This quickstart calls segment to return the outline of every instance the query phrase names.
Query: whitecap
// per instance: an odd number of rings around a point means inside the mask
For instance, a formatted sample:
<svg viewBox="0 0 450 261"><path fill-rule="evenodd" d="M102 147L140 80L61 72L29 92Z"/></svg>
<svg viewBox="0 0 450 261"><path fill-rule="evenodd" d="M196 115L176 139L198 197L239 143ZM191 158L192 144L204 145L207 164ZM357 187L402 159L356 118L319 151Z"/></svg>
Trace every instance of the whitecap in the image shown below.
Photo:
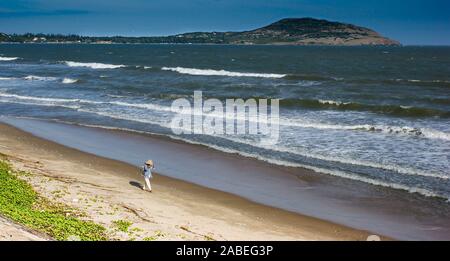
<svg viewBox="0 0 450 261"><path fill-rule="evenodd" d="M200 76L217 76L240 77L249 77L272 78L282 78L286 76L286 74L261 73L256 73L236 72L223 70L205 69L190 68L178 67L163 67L160 69L167 71L172 71L184 74Z"/></svg>
<svg viewBox="0 0 450 261"><path fill-rule="evenodd" d="M23 78L23 79L27 80L38 81L52 81L57 79L54 77L47 77L31 75L29 75Z"/></svg>
<svg viewBox="0 0 450 261"><path fill-rule="evenodd" d="M0 61L11 61L19 59L19 57L0 57Z"/></svg>
<svg viewBox="0 0 450 261"><path fill-rule="evenodd" d="M75 106L62 104L57 104L49 102L47 103L41 103L37 104L32 102L20 101L14 101L13 103L17 104L30 105L36 105L50 107L59 107L66 108L74 110L76 110L80 108L79 106ZM11 103L11 101L5 101L0 99L0 102L5 103Z"/></svg>
<svg viewBox="0 0 450 261"><path fill-rule="evenodd" d="M351 104L348 102L344 102L329 100L319 100L318 99L319 103L327 105L334 105L338 106L342 105Z"/></svg>
<svg viewBox="0 0 450 261"><path fill-rule="evenodd" d="M0 77L0 80L5 81L18 79L14 77Z"/></svg>
<svg viewBox="0 0 450 261"><path fill-rule="evenodd" d="M125 65L103 64L105 63L85 63L81 62L65 61L65 64L71 67L86 67L94 69L113 69L125 67Z"/></svg>
<svg viewBox="0 0 450 261"><path fill-rule="evenodd" d="M4 93L0 92L0 97L13 98L21 100L31 100L36 101L55 102L72 102L79 101L79 99L73 99L57 98L39 97L31 96L27 96L14 94Z"/></svg>
<svg viewBox="0 0 450 261"><path fill-rule="evenodd" d="M450 133L448 133L433 129L404 126L400 127L400 126L371 125L370 124L352 125L329 124L325 123L310 122L300 120L284 119L280 120L280 125L297 127L306 128L321 129L326 130L350 130L361 131L378 132L386 134L413 135L412 136L422 137L431 139L435 139L450 140Z"/></svg>
<svg viewBox="0 0 450 261"><path fill-rule="evenodd" d="M70 84L78 82L78 79L66 78L65 77L62 81L62 83L66 84Z"/></svg>

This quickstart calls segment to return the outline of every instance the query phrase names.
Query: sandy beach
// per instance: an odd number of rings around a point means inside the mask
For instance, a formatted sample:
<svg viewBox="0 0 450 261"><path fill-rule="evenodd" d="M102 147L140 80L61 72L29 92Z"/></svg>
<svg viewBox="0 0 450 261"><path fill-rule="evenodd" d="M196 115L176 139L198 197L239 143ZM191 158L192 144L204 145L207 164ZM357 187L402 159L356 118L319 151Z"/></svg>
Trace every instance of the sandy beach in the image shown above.
<svg viewBox="0 0 450 261"><path fill-rule="evenodd" d="M32 173L26 179L38 193L47 198L81 209L88 214L86 218L111 228L113 238L120 240L141 240L146 237L158 240L365 240L370 233L325 221L258 204L230 194L206 188L186 182L156 174L153 193L142 191L140 187L143 183L136 167L129 164L96 156L63 146L31 135L6 124L0 124L0 153L5 156L16 169ZM20 240L43 240L47 238L36 236L23 236L24 230L16 226L14 231L3 230L0 238L7 239L5 234ZM126 220L132 223L129 234L114 230L112 224L114 220Z"/></svg>

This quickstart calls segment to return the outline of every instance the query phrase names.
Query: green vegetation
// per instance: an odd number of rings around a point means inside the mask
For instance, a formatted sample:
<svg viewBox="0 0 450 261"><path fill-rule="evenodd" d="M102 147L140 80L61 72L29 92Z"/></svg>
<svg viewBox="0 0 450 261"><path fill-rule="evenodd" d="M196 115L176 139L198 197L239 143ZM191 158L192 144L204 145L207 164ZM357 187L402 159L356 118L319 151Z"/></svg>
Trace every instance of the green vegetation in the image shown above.
<svg viewBox="0 0 450 261"><path fill-rule="evenodd" d="M143 241L152 241L157 240L157 239L166 237L166 234L158 230L157 232L156 230L153 236L151 236L143 238Z"/></svg>
<svg viewBox="0 0 450 261"><path fill-rule="evenodd" d="M80 220L72 209L65 205L51 203L37 194L28 183L18 178L18 176L24 173L15 172L6 161L0 159L0 214L8 218L35 230L45 233L58 240L76 239L85 240L107 240L106 231L104 227L90 221Z"/></svg>
<svg viewBox="0 0 450 261"><path fill-rule="evenodd" d="M376 39L375 44L386 45L399 45L399 43L383 37L378 34L374 31L366 28L353 25L310 18L288 18L276 22L264 27L253 30L241 32L194 32L168 36L154 37L125 37L121 36L101 37L93 37L74 35L48 34L13 34L9 35L0 33L0 42L7 42L24 43L31 42L40 43L44 42L59 43L185 43L208 44L306 44L343 44L338 41L334 42L330 39L352 40L357 39Z"/></svg>
<svg viewBox="0 0 450 261"><path fill-rule="evenodd" d="M113 221L113 223L118 230L124 232L128 232L129 227L133 224L132 222L124 220L115 220L117 221Z"/></svg>

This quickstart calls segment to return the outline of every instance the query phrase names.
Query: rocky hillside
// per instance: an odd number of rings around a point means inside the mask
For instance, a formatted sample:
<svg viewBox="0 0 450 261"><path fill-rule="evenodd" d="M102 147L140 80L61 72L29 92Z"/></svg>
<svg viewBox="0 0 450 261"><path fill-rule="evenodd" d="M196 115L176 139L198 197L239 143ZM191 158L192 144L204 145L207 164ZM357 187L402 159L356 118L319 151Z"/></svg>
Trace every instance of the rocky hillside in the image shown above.
<svg viewBox="0 0 450 261"><path fill-rule="evenodd" d="M242 41L252 43L290 44L301 45L315 44L324 45L399 45L399 42L391 40L382 36L376 32L366 28L353 25L309 18L303 18L297 19L284 19L262 28L246 32L239 33L235 38L230 38L231 42L237 42Z"/></svg>
<svg viewBox="0 0 450 261"><path fill-rule="evenodd" d="M249 31L239 32L228 32L222 33L218 32L208 33L190 33L178 35L179 41L182 39L188 42L206 42L236 44L269 44L292 45L399 45L400 43L382 36L373 30L353 25L310 18L287 18L261 28Z"/></svg>

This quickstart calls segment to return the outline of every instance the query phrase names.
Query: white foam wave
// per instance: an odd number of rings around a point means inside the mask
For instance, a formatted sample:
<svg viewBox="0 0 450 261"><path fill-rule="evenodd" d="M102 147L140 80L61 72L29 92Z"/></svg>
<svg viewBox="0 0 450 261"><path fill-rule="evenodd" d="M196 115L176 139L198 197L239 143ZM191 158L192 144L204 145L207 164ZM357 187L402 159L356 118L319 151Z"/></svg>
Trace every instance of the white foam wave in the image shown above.
<svg viewBox="0 0 450 261"><path fill-rule="evenodd" d="M275 87L286 86L290 86L294 85L295 86L310 87L320 85L323 83L319 81L307 80L299 80L301 81L293 82L276 82L270 83L270 85Z"/></svg>
<svg viewBox="0 0 450 261"><path fill-rule="evenodd" d="M450 81L446 80L427 80L411 79L404 79L398 78L400 79L394 79L394 81L398 82L402 82L419 83L450 83Z"/></svg>
<svg viewBox="0 0 450 261"><path fill-rule="evenodd" d="M11 61L19 59L19 57L0 57L0 61Z"/></svg>
<svg viewBox="0 0 450 261"><path fill-rule="evenodd" d="M129 96L120 95L106 94L106 96L114 98L129 98Z"/></svg>
<svg viewBox="0 0 450 261"><path fill-rule="evenodd" d="M158 105L149 103L150 104L138 104L123 102L116 101L112 101L110 102L104 102L104 103L116 105L121 106L137 108L150 110L154 110L168 112L172 112L171 107Z"/></svg>
<svg viewBox="0 0 450 261"><path fill-rule="evenodd" d="M424 136L431 139L438 139L450 141L450 133L448 133L427 128L423 128L421 129L420 129Z"/></svg>
<svg viewBox="0 0 450 261"><path fill-rule="evenodd" d="M318 99L319 103L327 105L334 105L338 106L343 105L350 104L348 101L347 103L343 102L330 100L319 100Z"/></svg>
<svg viewBox="0 0 450 261"><path fill-rule="evenodd" d="M27 80L38 81L53 81L57 79L56 77L46 77L31 75L29 75L23 78L23 79Z"/></svg>
<svg viewBox="0 0 450 261"><path fill-rule="evenodd" d="M221 70L205 69L190 68L178 67L163 67L160 69L167 71L172 71L184 74L202 76L217 76L240 77L250 77L271 78L282 78L286 76L286 74L259 73L232 72L232 71Z"/></svg>
<svg viewBox="0 0 450 261"><path fill-rule="evenodd" d="M0 77L0 80L5 81L18 79L14 77Z"/></svg>
<svg viewBox="0 0 450 261"><path fill-rule="evenodd" d="M70 84L78 82L78 79L66 78L65 77L62 81L62 83L66 84Z"/></svg>
<svg viewBox="0 0 450 261"><path fill-rule="evenodd" d="M450 83L450 81L444 80L434 80L431 82L438 83Z"/></svg>
<svg viewBox="0 0 450 261"><path fill-rule="evenodd" d="M59 104L51 102L42 102L37 104L37 103L22 101L14 101L15 104L32 105L36 105L48 107L60 107L67 108L75 110L79 109L81 107L74 105L69 105ZM0 99L0 102L5 103L11 103L11 101L3 100ZM1 98L1 94L0 96Z"/></svg>
<svg viewBox="0 0 450 261"><path fill-rule="evenodd" d="M162 111L171 112L171 108L166 106L161 106L154 104L135 104L123 102L113 101L97 101L82 99L77 99L55 98L39 97L31 96L27 96L14 94L4 93L0 92L0 97L12 98L20 100L30 100L43 102L64 103L72 103L76 102L77 103L94 104L98 105L99 104L109 104L126 107L131 107L150 110Z"/></svg>
<svg viewBox="0 0 450 261"><path fill-rule="evenodd" d="M369 124L355 125L347 125L331 124L310 122L298 120L285 119L280 121L280 125L319 129L328 130L350 130L361 131L378 132L386 134L410 135L432 139L450 140L450 133L448 133L432 129L426 128L418 128L406 126L401 127L399 126L370 125Z"/></svg>
<svg viewBox="0 0 450 261"><path fill-rule="evenodd" d="M125 65L103 64L105 63L85 63L81 62L65 61L65 64L71 67L86 67L94 69L113 69L125 67Z"/></svg>
<svg viewBox="0 0 450 261"><path fill-rule="evenodd" d="M21 100L30 100L37 101L56 102L72 102L81 101L78 99L73 99L55 98L40 97L30 96L26 96L13 94L3 93L0 92L0 97L13 98Z"/></svg>

